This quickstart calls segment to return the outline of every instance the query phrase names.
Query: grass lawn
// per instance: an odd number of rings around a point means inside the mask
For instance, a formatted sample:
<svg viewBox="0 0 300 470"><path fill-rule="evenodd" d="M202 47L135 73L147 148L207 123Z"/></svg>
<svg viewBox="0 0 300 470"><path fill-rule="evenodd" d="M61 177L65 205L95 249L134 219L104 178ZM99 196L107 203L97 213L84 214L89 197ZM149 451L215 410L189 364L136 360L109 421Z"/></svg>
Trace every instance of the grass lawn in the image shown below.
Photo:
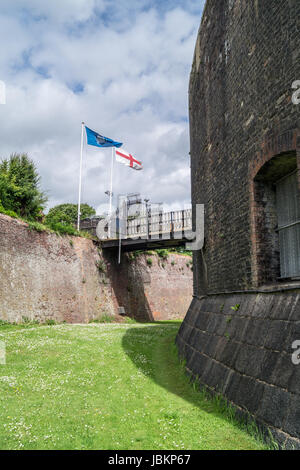
<svg viewBox="0 0 300 470"><path fill-rule="evenodd" d="M107 324L36 326L0 326L0 339L6 343L6 365L0 365L0 449L151 449L265 449L264 445L234 423L218 410L217 404L206 399L190 385L177 358L174 342L179 323L161 324Z"/></svg>

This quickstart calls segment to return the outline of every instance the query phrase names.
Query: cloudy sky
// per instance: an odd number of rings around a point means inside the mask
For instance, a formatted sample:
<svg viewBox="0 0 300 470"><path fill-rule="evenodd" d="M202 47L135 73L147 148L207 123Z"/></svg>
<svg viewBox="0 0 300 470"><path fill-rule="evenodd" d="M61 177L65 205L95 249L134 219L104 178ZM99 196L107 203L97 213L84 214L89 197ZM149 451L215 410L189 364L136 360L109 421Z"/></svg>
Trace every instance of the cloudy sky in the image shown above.
<svg viewBox="0 0 300 470"><path fill-rule="evenodd" d="M140 192L155 202L164 202L168 208L179 208L190 202L190 178L188 116L188 83L197 32L200 22L204 0L0 0L0 79L6 83L6 105L0 105L0 127L1 149L0 158L7 157L13 152L27 152L35 162L42 177L41 183L49 198L48 208L63 202L77 202L81 123L83 121L91 128L104 135L124 143L123 147L144 163L144 171L138 172L119 164L115 164L114 193ZM109 187L111 150L85 146L84 155L82 200L94 206L100 212L106 209L107 197L104 193Z"/></svg>

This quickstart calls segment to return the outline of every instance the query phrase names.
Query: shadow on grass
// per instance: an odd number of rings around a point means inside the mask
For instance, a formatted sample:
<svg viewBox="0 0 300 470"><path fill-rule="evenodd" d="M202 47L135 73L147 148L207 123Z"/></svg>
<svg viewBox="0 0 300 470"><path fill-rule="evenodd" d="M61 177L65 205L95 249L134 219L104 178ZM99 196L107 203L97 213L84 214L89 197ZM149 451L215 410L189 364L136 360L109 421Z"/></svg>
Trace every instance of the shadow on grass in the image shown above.
<svg viewBox="0 0 300 470"><path fill-rule="evenodd" d="M223 397L217 395L213 397L204 389L200 389L198 384L192 382L186 373L184 364L180 361L175 343L175 339L181 323L177 321L171 321L169 322L155 322L145 327L128 329L124 335L122 341L122 347L135 366L147 376L151 378L157 385L178 396L205 412L229 421L236 427L246 432L259 441L266 448L266 442L261 432L252 419L241 420L237 418L234 408L226 402ZM146 356L148 367L145 367L145 361L141 360L141 355ZM152 341L147 341L147 336L154 339ZM157 330L157 335L153 334ZM273 448L273 444L268 448Z"/></svg>
<svg viewBox="0 0 300 470"><path fill-rule="evenodd" d="M150 327L149 323L146 327L128 329L124 335L122 341L122 347L137 369L141 370L146 376L151 378L156 384L172 393L180 396L195 405L203 405L200 395L195 390L185 372L184 364L180 363L175 342L176 335L180 326L180 322L153 322ZM145 367L145 361L141 360L141 354L146 357L148 368ZM154 338L150 345L145 337ZM211 406L207 401L207 411L211 411ZM160 330L164 330L167 333L162 335ZM158 334L154 336L156 330Z"/></svg>

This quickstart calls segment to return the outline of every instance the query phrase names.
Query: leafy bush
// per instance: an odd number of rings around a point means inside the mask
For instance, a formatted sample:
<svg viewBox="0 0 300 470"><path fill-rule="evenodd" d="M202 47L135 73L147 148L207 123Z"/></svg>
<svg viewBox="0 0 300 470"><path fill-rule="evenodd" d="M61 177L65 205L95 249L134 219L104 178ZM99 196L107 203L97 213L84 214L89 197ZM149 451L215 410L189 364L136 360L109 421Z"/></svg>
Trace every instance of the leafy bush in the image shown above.
<svg viewBox="0 0 300 470"><path fill-rule="evenodd" d="M193 252L185 249L184 247L176 247L174 248L170 248L169 251L171 252L178 253L183 255L192 257L193 256Z"/></svg>
<svg viewBox="0 0 300 470"><path fill-rule="evenodd" d="M152 266L153 262L151 258L147 258L147 264L148 266Z"/></svg>
<svg viewBox="0 0 300 470"><path fill-rule="evenodd" d="M22 316L22 322L23 324L27 324L31 323L31 319L30 318L26 316Z"/></svg>
<svg viewBox="0 0 300 470"><path fill-rule="evenodd" d="M38 222L32 221L27 221L29 230L35 230L39 232L43 232L48 230L46 226Z"/></svg>
<svg viewBox="0 0 300 470"><path fill-rule="evenodd" d="M7 215L14 218L18 218L18 214L15 214L17 213L11 210L6 210L3 206L0 200L0 213L3 213L1 214Z"/></svg>
<svg viewBox="0 0 300 470"><path fill-rule="evenodd" d="M237 311L239 310L240 306L240 304L236 304L236 305L231 307L232 310Z"/></svg>
<svg viewBox="0 0 300 470"><path fill-rule="evenodd" d="M169 253L167 249L160 249L156 250L159 257L165 260L167 260L169 255Z"/></svg>
<svg viewBox="0 0 300 470"><path fill-rule="evenodd" d="M44 217L43 212L47 199L44 193L40 190L39 186L40 178L33 162L28 158L27 154L12 154L9 159L5 159L0 162L0 213L16 218L20 219L27 223L29 230L35 230L39 232L53 232L64 235L77 236L81 236L87 238L94 238L90 233L76 230L75 225L77 218L77 204L62 204L51 209L45 219L45 223L41 223ZM81 204L81 219L95 214L95 210L87 204Z"/></svg>
<svg viewBox="0 0 300 470"><path fill-rule="evenodd" d="M57 224L69 226L76 226L77 221L78 207L76 204L67 203L65 204L61 204L54 207L50 209L46 217L46 224L52 227ZM82 220L86 218L96 214L95 209L87 204L81 204L81 214L80 219Z"/></svg>
<svg viewBox="0 0 300 470"><path fill-rule="evenodd" d="M106 265L104 261L104 260L99 259L96 263L96 265L100 273L106 273L107 270Z"/></svg>
<svg viewBox="0 0 300 470"><path fill-rule="evenodd" d="M74 235L78 235L79 234L77 230L72 225L64 224L59 222L53 223L47 223L47 218L46 220L46 225L54 231L60 234Z"/></svg>
<svg viewBox="0 0 300 470"><path fill-rule="evenodd" d="M81 231L77 232L76 231L76 235L81 237L86 238L93 240L95 240L95 238L90 232L86 231L79 230Z"/></svg>
<svg viewBox="0 0 300 470"><path fill-rule="evenodd" d="M90 320L89 324L90 323L113 323L115 319L114 316L107 313L104 313L97 319Z"/></svg>
<svg viewBox="0 0 300 470"><path fill-rule="evenodd" d="M138 322L135 319L127 316L122 317L124 318L124 323L129 324L135 324Z"/></svg>
<svg viewBox="0 0 300 470"><path fill-rule="evenodd" d="M25 154L12 154L9 159L5 159L0 162L0 194L1 206L7 211L11 211L19 216L32 220L36 220L41 217L47 198L43 192L39 189L40 178L38 174L34 162Z"/></svg>
<svg viewBox="0 0 300 470"><path fill-rule="evenodd" d="M12 324L16 324L15 323L11 323L5 320L0 319L0 326L4 326Z"/></svg>

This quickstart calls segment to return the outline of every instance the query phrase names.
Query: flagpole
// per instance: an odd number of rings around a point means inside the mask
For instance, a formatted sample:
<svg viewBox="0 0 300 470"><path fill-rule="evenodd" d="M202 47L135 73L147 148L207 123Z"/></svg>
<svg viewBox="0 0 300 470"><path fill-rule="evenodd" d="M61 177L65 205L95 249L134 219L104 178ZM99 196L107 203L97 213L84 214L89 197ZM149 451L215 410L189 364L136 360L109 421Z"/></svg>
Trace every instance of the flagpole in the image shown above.
<svg viewBox="0 0 300 470"><path fill-rule="evenodd" d="M108 235L110 238L111 232L111 228L112 206L113 188L113 177L114 161L115 151L115 147L112 147L111 162L111 169L110 188L110 196L109 209L110 221L109 226Z"/></svg>
<svg viewBox="0 0 300 470"><path fill-rule="evenodd" d="M83 146L84 126L85 122L82 122L81 135L81 145L80 160L79 179L79 185L78 204L78 208L77 225L77 229L79 232L80 228L80 219L81 211L80 213L81 201L81 197L82 177L82 171L83 151Z"/></svg>
<svg viewBox="0 0 300 470"><path fill-rule="evenodd" d="M114 155L115 147L112 147L111 164L111 173L110 190L110 210L109 208L110 216L112 213L112 205L113 187L113 178L114 160Z"/></svg>
<svg viewBox="0 0 300 470"><path fill-rule="evenodd" d="M118 258L118 264L121 264L121 255L122 237L123 220L124 216L124 201L122 201L122 206L119 201L119 239ZM120 202L120 199L119 200Z"/></svg>

